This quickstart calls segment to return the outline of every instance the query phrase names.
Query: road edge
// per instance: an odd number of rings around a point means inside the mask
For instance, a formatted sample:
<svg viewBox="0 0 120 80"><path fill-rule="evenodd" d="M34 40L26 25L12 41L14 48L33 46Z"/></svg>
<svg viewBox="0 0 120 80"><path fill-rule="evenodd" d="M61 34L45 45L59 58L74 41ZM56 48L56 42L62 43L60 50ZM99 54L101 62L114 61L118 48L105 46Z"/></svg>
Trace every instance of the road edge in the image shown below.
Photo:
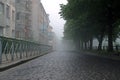
<svg viewBox="0 0 120 80"><path fill-rule="evenodd" d="M14 67L18 66L27 62L33 60L37 58L45 55L49 53L54 52L52 51L50 52L49 52L42 54L38 56L32 57L33 58L22 59L18 61L12 63L12 62L8 64L7 64L4 66L0 67L0 72L2 72Z"/></svg>

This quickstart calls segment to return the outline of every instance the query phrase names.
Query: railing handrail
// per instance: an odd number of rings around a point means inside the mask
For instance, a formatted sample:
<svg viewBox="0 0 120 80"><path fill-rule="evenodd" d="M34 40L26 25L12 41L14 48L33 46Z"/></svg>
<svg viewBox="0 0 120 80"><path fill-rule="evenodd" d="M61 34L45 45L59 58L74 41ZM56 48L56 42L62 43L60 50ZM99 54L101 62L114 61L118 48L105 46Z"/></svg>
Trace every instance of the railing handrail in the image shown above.
<svg viewBox="0 0 120 80"><path fill-rule="evenodd" d="M3 54L5 56L5 60L9 60L8 58L10 57L10 61L11 59L13 62L14 58L18 57L19 60L19 58L22 59L23 57L27 57L29 56L27 55L32 56L36 55L37 56L41 54L42 53L47 52L52 50L52 46L39 43L27 40L22 40L14 38L11 38L0 36L0 65L2 63L3 59Z"/></svg>

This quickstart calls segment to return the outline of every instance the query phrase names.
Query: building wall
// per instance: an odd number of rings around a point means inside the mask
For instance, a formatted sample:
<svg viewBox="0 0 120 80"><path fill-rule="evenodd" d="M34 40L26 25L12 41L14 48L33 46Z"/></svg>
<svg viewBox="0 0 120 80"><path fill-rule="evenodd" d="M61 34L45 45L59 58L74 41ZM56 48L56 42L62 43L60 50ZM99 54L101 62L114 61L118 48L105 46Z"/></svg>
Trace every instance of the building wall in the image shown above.
<svg viewBox="0 0 120 80"><path fill-rule="evenodd" d="M49 16L46 12L41 2L39 1L41 0L0 0L0 5L1 3L0 8L0 35L8 37L14 37L27 40L31 40L36 41L43 44L48 44L49 39L48 36L48 31L49 21L50 23L49 18Z"/></svg>
<svg viewBox="0 0 120 80"><path fill-rule="evenodd" d="M50 21L49 20L49 16L46 12L42 4L43 3L40 3L41 7L41 13L40 13L42 16L42 24L40 28L41 34L44 35L43 41L42 39L41 41L45 44L49 44L49 39L48 35L49 31L48 30Z"/></svg>
<svg viewBox="0 0 120 80"><path fill-rule="evenodd" d="M32 0L32 26L34 27L32 27L34 38L34 40L40 43L44 44L48 44L48 36L47 35L48 29L47 29L49 24L49 20L48 15L47 15L41 2L39 1L41 0Z"/></svg>
<svg viewBox="0 0 120 80"><path fill-rule="evenodd" d="M39 7L40 1L38 0L32 0L32 24L33 36L34 34L33 38L35 41L39 41Z"/></svg>
<svg viewBox="0 0 120 80"><path fill-rule="evenodd" d="M27 40L31 40L32 38L32 4L31 0L14 0L17 2L15 3L16 9L16 29L15 27L16 31L16 38L24 39Z"/></svg>
<svg viewBox="0 0 120 80"><path fill-rule="evenodd" d="M15 35L15 1L13 0L0 0L0 34L1 36L10 37L14 37Z"/></svg>

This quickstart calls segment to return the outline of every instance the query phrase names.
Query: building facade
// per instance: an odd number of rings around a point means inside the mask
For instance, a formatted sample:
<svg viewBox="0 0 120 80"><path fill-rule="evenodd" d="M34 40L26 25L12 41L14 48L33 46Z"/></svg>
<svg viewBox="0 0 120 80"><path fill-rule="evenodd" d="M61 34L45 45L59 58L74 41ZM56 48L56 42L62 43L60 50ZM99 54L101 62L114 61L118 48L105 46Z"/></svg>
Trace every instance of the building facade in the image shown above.
<svg viewBox="0 0 120 80"><path fill-rule="evenodd" d="M15 37L15 0L0 0L0 36L11 37Z"/></svg>
<svg viewBox="0 0 120 80"><path fill-rule="evenodd" d="M30 0L15 0L16 15L16 27L15 28L16 38L18 38L26 40L31 40L33 35L32 32L32 1Z"/></svg>
<svg viewBox="0 0 120 80"><path fill-rule="evenodd" d="M49 42L48 45L52 46L53 50L56 50L57 45L56 47L57 44L57 41L60 41L56 39L58 38L57 37L56 35L53 31L53 27L51 26L49 26L48 29L48 38Z"/></svg>
<svg viewBox="0 0 120 80"><path fill-rule="evenodd" d="M49 26L48 29L48 35L49 45L52 45L53 43L53 38L54 34L52 30L53 29L52 26Z"/></svg>
<svg viewBox="0 0 120 80"><path fill-rule="evenodd" d="M46 11L45 11L43 6L40 0L15 0L16 12L16 25L15 29L16 33L16 38L18 38L22 39L35 41L43 44L47 44L48 42L48 28L49 24L50 20L49 22L49 17L47 13L46 15Z"/></svg>
<svg viewBox="0 0 120 80"><path fill-rule="evenodd" d="M32 25L33 27L32 28L35 41L39 42L43 44L48 44L48 28L49 24L50 20L49 22L49 16L44 9L44 8L40 0L32 0Z"/></svg>
<svg viewBox="0 0 120 80"><path fill-rule="evenodd" d="M49 32L48 30L50 21L49 20L49 16L46 12L40 0L0 0L0 36L10 37L14 37L20 39L34 41L38 42L42 44L48 44L49 42Z"/></svg>

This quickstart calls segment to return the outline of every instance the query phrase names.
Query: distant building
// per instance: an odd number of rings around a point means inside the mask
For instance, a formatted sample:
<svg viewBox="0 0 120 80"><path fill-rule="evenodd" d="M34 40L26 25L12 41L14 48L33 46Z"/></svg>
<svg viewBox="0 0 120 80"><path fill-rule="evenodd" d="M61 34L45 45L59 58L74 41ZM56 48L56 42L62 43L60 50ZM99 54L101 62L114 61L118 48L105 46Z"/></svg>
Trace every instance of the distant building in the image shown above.
<svg viewBox="0 0 120 80"><path fill-rule="evenodd" d="M54 27L50 26L48 28L48 37L49 43L48 44L53 47L53 51L54 50L56 49L57 41L57 37L55 33L53 32L53 28Z"/></svg>
<svg viewBox="0 0 120 80"><path fill-rule="evenodd" d="M48 37L49 43L50 45L52 41L53 42L54 33L53 30L52 32L53 28L54 27L50 26L48 28Z"/></svg>
<svg viewBox="0 0 120 80"><path fill-rule="evenodd" d="M33 35L35 41L39 42L43 44L48 44L48 28L50 20L49 22L49 16L44 9L44 8L41 2L39 1L41 0L32 0L32 24L33 28L32 26L33 33L34 37Z"/></svg>
<svg viewBox="0 0 120 80"><path fill-rule="evenodd" d="M48 44L48 31L49 21L50 23L49 18L48 13L47 15L42 4L40 1L41 0L16 0L16 29L15 27L16 31L16 38L24 39L27 40L31 40L44 44Z"/></svg>
<svg viewBox="0 0 120 80"><path fill-rule="evenodd" d="M20 39L34 41L38 42L42 44L48 44L49 42L49 37L48 37L49 32L48 30L50 21L49 20L49 16L46 12L40 0L0 0L0 35L3 36L10 37L14 37Z"/></svg>
<svg viewBox="0 0 120 80"><path fill-rule="evenodd" d="M11 37L15 37L15 0L0 0L0 36Z"/></svg>
<svg viewBox="0 0 120 80"><path fill-rule="evenodd" d="M15 0L16 15L16 25L15 29L16 37L17 38L28 40L32 40L33 36L32 31L32 1L30 0Z"/></svg>

